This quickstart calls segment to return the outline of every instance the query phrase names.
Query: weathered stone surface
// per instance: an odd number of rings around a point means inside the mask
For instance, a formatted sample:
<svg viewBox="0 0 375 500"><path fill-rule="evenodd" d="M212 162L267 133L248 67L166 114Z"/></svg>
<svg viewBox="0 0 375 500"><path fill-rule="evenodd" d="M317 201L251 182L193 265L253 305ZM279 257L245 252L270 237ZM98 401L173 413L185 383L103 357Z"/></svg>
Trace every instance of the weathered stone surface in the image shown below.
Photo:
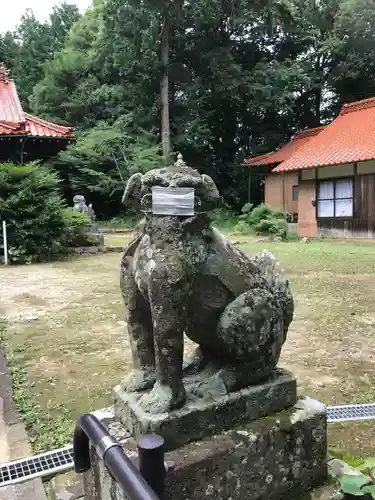
<svg viewBox="0 0 375 500"><path fill-rule="evenodd" d="M88 214L89 211L86 202L85 197L82 195L75 195L73 198L73 209L78 212Z"/></svg>
<svg viewBox="0 0 375 500"><path fill-rule="evenodd" d="M73 472L68 473L59 475L52 479L46 487L49 494L49 498L52 500L80 500L84 498L84 489L83 478Z"/></svg>
<svg viewBox="0 0 375 500"><path fill-rule="evenodd" d="M124 246L116 246L110 245L112 246L105 246L104 249L104 253L111 253L124 252L125 248Z"/></svg>
<svg viewBox="0 0 375 500"><path fill-rule="evenodd" d="M121 389L126 393L153 389L139 401L144 410L151 414L163 413L181 407L186 401L186 389L182 381L183 349L183 333L199 346L189 372L204 373L207 378L207 386L221 395L228 394L265 380L276 366L293 314L294 304L288 283L272 254L262 253L251 260L233 245L227 238L212 227L206 212L220 206L222 200L212 179L186 166L180 156L174 167L155 169L145 174L135 173L129 180L123 196L123 203L136 205L145 215L139 226L134 238L125 251L121 267L121 287L127 313L127 322L133 359L134 371L121 383ZM195 196L195 214L188 217L152 214L152 189L162 187L169 189L193 188Z"/></svg>
<svg viewBox="0 0 375 500"><path fill-rule="evenodd" d="M165 500L209 499L216 500L232 499L245 500L296 500L309 498L303 493L324 483L327 474L326 459L327 448L326 429L326 414L324 405L310 399L299 400L295 407L247 424L242 424L229 431L195 442L167 453L166 460L174 462L176 468L167 475ZM85 474L85 488L86 500L126 500L126 496L113 482L92 448L91 452L92 470ZM137 458L135 444L132 438L124 439L121 434L122 442L130 458L136 462Z"/></svg>
<svg viewBox="0 0 375 500"><path fill-rule="evenodd" d="M108 227L104 227L100 226L100 231L105 234L107 233L126 234L133 233L135 229L131 228L120 228Z"/></svg>
<svg viewBox="0 0 375 500"><path fill-rule="evenodd" d="M82 247L70 248L69 251L70 253L78 255L92 255L100 253L100 248L96 246L91 246L87 247Z"/></svg>
<svg viewBox="0 0 375 500"><path fill-rule="evenodd" d="M164 437L167 450L180 447L191 441L202 439L203 437L219 433L230 429L241 423L256 420L265 416L270 415L292 406L296 403L296 380L289 372L280 369L274 371L269 379L263 383L255 386L251 386L228 395L212 396L207 388L197 394L196 390L202 382L196 377L187 377L184 381L187 392L187 399L185 404L182 408L163 414L151 414L144 411L141 402L142 397L147 397L147 393L124 393L120 387L114 389L115 397L114 409L115 415L134 436L138 434L156 433Z"/></svg>
<svg viewBox="0 0 375 500"><path fill-rule="evenodd" d="M104 235L100 232L96 230L92 230L88 231L88 237L91 243L96 246L99 247L104 247Z"/></svg>

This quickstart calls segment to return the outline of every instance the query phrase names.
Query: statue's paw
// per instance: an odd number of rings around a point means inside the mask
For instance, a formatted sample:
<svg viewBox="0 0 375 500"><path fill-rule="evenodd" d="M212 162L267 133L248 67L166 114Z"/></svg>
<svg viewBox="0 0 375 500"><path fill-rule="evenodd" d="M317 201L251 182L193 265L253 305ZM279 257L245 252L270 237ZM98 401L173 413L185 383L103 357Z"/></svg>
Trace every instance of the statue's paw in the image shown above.
<svg viewBox="0 0 375 500"><path fill-rule="evenodd" d="M147 389L151 389L155 382L156 378L154 370L134 370L121 382L121 388L126 392L133 392L142 391Z"/></svg>
<svg viewBox="0 0 375 500"><path fill-rule="evenodd" d="M163 385L158 382L156 382L151 392L141 397L140 404L143 410L148 413L154 414L165 413L178 408L184 404L186 397L186 393L182 383L178 391L173 392L169 386Z"/></svg>

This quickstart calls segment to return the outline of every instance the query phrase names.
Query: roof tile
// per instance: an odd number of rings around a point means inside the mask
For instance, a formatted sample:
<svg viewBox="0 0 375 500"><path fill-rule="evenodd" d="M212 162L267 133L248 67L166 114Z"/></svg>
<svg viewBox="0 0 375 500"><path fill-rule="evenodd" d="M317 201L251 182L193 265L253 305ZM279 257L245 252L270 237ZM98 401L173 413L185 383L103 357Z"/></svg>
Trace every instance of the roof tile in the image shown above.
<svg viewBox="0 0 375 500"><path fill-rule="evenodd" d="M262 166L278 164L287 160L293 156L293 155L310 141L312 137L314 137L325 127L317 127L315 128L307 129L297 132L292 138L292 140L276 152L272 152L249 159L245 161L245 166Z"/></svg>
<svg viewBox="0 0 375 500"><path fill-rule="evenodd" d="M370 160L375 158L375 98L372 98L344 105L338 117L330 124L325 127L320 133L288 159L273 169L273 172L281 172L348 163Z"/></svg>
<svg viewBox="0 0 375 500"><path fill-rule="evenodd" d="M24 112L22 108L14 81L8 78L9 72L2 62L0 65L0 135L22 135L42 137L67 138L72 138L74 135L74 129L70 127L66 127L49 122Z"/></svg>

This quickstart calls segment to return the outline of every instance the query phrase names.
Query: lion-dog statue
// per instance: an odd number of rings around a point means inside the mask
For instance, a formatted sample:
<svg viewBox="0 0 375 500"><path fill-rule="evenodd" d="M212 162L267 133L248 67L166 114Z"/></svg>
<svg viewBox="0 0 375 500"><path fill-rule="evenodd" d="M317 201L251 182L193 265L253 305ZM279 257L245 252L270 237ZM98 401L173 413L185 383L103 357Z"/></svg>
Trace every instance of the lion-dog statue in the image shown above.
<svg viewBox="0 0 375 500"><path fill-rule="evenodd" d="M148 391L142 402L144 410L151 413L164 413L183 406L187 395L183 380L184 373L205 373L204 382L199 387L200 393L221 396L267 379L276 366L293 316L294 306L289 284L272 254L265 252L250 258L233 245L227 238L211 225L207 212L222 206L222 200L213 179L187 166L180 156L173 166L132 175L127 184L123 197L123 203L138 207L144 214L133 239L125 251L121 265L121 289L127 312L127 327L130 340L133 363L133 370L120 385L125 392ZM194 215L153 214L153 190L156 186L167 188L178 195L180 188L194 188ZM188 361L183 364L184 334L198 345Z"/></svg>

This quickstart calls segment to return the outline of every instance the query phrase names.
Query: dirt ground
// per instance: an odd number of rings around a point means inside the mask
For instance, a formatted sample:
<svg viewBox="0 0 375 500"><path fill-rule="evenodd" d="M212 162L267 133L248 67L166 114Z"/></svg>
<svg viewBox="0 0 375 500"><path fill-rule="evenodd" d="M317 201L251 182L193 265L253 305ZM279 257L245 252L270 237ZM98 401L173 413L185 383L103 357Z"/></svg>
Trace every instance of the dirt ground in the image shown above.
<svg viewBox="0 0 375 500"><path fill-rule="evenodd" d="M106 254L101 256L83 257L64 262L16 267L0 268L0 315L8 321L8 341L14 351L16 364L26 368L34 403L40 406L46 422L36 428L37 447L53 446L57 441L70 441L74 421L81 414L110 404L112 388L130 368L131 362L123 320L123 306L119 289L119 274L120 254ZM298 378L300 393L321 399L326 404L365 402L375 402L375 348L373 342L375 330L375 244L316 242L304 245L298 242L288 243L259 243L244 240L240 248L251 254L266 248L277 256L289 276L296 300L296 313L281 360L281 366L291 370ZM373 422L362 424L329 424L330 444L355 454L374 454L375 431ZM125 244L129 236L116 235L116 244Z"/></svg>

